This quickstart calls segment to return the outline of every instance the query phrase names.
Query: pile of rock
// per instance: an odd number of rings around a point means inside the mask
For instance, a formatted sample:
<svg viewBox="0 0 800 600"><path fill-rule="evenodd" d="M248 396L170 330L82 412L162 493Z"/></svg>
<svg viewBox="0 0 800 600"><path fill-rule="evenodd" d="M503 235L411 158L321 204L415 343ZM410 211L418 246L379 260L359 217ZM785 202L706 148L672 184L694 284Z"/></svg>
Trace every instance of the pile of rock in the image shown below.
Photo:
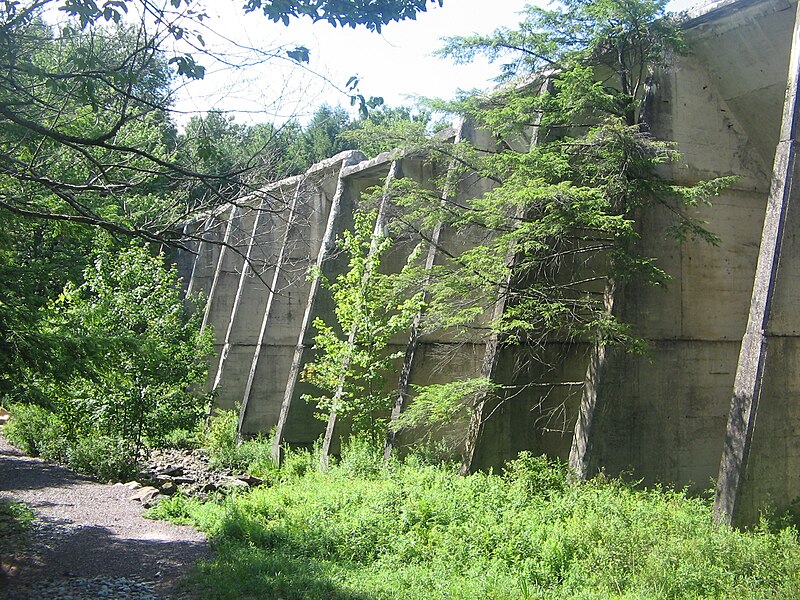
<svg viewBox="0 0 800 600"><path fill-rule="evenodd" d="M210 493L221 492L225 493L237 490L246 490L263 483L262 479L246 474L234 474L228 471L210 469L208 456L201 450L153 450L145 466L138 474L136 480L116 485L129 488L133 493L131 500L139 501L146 507L154 505L161 497L172 495L179 491L184 494L198 497L204 500Z"/></svg>

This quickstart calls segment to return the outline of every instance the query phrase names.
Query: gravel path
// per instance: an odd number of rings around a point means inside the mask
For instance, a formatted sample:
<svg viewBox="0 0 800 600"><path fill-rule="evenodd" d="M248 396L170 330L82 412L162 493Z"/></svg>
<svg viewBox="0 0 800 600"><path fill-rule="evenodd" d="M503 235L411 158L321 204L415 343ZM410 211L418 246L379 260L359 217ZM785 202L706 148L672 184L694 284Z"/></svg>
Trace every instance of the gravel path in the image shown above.
<svg viewBox="0 0 800 600"><path fill-rule="evenodd" d="M65 468L26 456L8 444L0 433L0 498L27 503L37 516L28 545L21 551L17 550L0 576L0 599L64 599L115 598L143 600L181 597L192 598L193 594L179 585L197 559L210 557L211 552L203 535L192 528L142 518L142 505L129 499L133 493L124 487L97 483ZM0 560L8 561L10 540L0 539Z"/></svg>

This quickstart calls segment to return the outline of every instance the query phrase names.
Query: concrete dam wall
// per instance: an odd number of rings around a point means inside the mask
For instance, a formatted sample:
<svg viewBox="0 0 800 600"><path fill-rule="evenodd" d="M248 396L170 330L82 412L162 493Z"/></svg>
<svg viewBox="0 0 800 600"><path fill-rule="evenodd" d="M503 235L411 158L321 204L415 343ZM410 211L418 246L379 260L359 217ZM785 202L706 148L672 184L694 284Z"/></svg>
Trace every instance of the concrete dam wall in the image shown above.
<svg viewBox="0 0 800 600"><path fill-rule="evenodd" d="M413 332L392 342L406 359L398 370L395 416L413 401L413 386L482 375L504 384L514 394L478 402L471 417L451 425L467 471L500 465L523 449L561 458L583 475L630 473L647 484L659 482L704 490L716 483L716 511L721 520L747 523L771 502L781 510L800 495L800 278L800 254L796 146L800 68L800 29L796 25L797 2L786 0L735 0L714 3L689 15L685 28L691 51L658 72L649 125L655 138L675 141L684 159L664 170L664 178L684 184L735 174L739 179L710 206L694 209L721 241L720 245L666 239L663 232L672 215L665 209L643 212L639 225L643 255L652 256L672 278L664 289L629 283L616 309L650 345L650 353L630 356L611 349L601 355L585 344L553 345L547 371L525 361L524 349L503 348L485 328L456 334ZM348 266L335 241L349 227L365 190L405 176L433 190L452 165L429 157L382 155L369 161L357 152L346 152L319 163L302 175L270 184L253 197L186 226L205 241L176 259L188 291L202 291L207 300L203 322L214 326L217 353L210 367L210 384L220 408L239 406L242 433L276 431L276 444L308 446L321 437L332 454L348 426L332 415L327 424L314 416L312 406L300 398L311 390L299 375L314 356L312 319L332 317L332 298L318 275L333 279ZM443 250L464 248L471 240L439 228L426 260L433 266ZM460 201L481 196L492 184L475 176L459 179L455 194ZM447 135L488 149L495 141L464 124ZM399 264L411 248L400 243L394 249ZM391 442L401 448L406 441L400 437Z"/></svg>

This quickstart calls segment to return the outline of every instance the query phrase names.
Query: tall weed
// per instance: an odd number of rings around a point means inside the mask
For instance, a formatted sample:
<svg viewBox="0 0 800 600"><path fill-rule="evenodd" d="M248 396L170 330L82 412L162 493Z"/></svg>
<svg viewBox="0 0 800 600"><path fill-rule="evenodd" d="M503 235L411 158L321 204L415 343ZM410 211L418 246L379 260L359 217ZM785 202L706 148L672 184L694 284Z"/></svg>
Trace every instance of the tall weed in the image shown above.
<svg viewBox="0 0 800 600"><path fill-rule="evenodd" d="M272 444L269 438L261 436L252 439L238 440L238 410L217 410L210 420L208 429L203 437L203 445L209 453L210 467L218 469L229 470L235 472L247 472L259 477L271 477L274 473L276 466L272 458Z"/></svg>
<svg viewBox="0 0 800 600"><path fill-rule="evenodd" d="M193 522L208 532L220 550L216 559L202 567L199 577L211 598L443 598L800 598L800 549L795 529L741 532L713 524L709 502L664 489L639 490L619 481L598 480L579 485L567 485L564 466L525 453L501 475L479 474L460 478L451 467L422 465L418 459L382 463L378 452L359 442L344 448L341 460L322 472L312 453L289 453L288 471L281 471L279 483L205 505L174 497L158 505L161 516Z"/></svg>

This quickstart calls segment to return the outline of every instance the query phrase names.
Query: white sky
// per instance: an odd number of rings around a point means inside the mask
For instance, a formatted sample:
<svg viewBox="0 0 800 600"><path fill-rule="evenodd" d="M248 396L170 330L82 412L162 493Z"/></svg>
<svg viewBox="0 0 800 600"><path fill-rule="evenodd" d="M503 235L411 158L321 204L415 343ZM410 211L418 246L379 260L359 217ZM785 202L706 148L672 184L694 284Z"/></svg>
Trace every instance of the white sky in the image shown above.
<svg viewBox="0 0 800 600"><path fill-rule="evenodd" d="M270 22L259 13L245 15L241 9L242 0L204 0L211 19L207 22L213 30L202 32L211 50L219 50L231 40L239 44L267 50L280 48L279 54L300 44L311 49L310 71L324 75L332 83L343 89L349 76L358 75L361 81L360 91L366 96L382 96L390 107L412 103L415 96L452 98L458 90L483 89L490 87L499 68L482 61L461 67L429 55L441 45L441 37L491 32L501 26L515 27L526 4L546 4L548 0L445 0L443 8L433 5L414 20L385 25L380 35L363 29L335 28L325 23L312 24L307 20L293 20L288 27ZM200 56L200 62L209 68L203 82L193 82L178 92L177 109L185 114L177 116L179 123L193 113L214 109L232 111L238 122L282 120L289 117L306 118L321 104L344 105L348 98L322 79L294 66L291 61L271 59L260 65L237 69L216 65ZM678 11L702 2L694 0L672 0L670 10Z"/></svg>

